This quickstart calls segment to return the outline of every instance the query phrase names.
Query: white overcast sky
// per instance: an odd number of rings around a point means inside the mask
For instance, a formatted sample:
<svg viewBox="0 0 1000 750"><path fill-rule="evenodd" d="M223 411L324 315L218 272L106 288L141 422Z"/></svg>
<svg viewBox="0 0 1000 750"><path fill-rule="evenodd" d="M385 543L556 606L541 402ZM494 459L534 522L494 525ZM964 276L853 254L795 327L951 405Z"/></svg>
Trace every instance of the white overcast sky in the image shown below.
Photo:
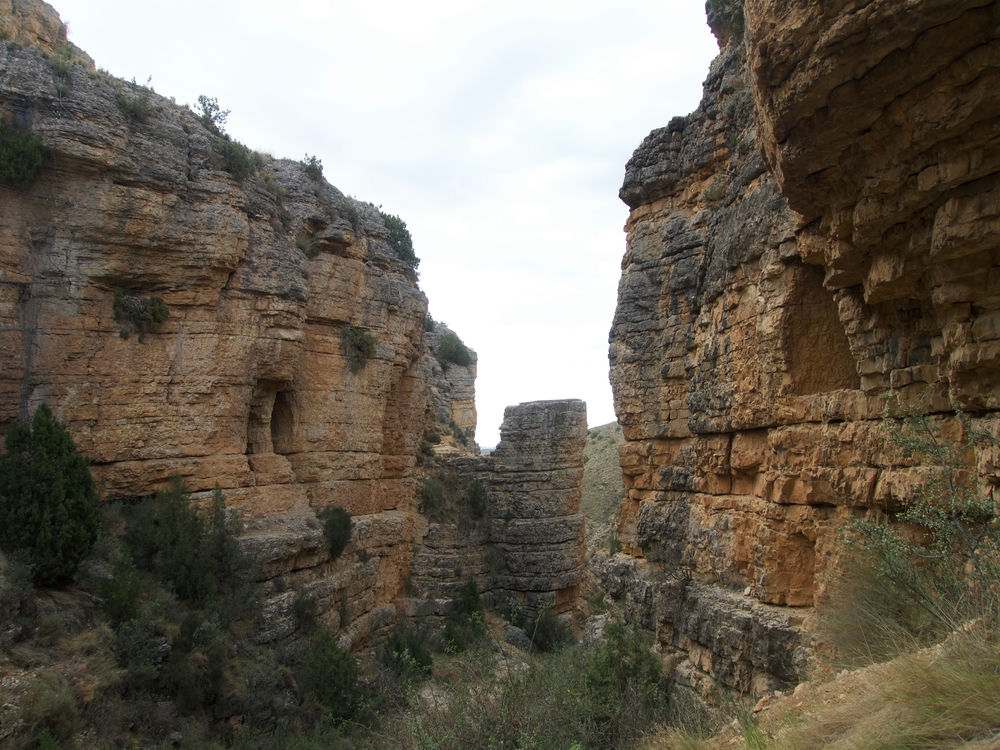
<svg viewBox="0 0 1000 750"><path fill-rule="evenodd" d="M322 159L325 177L341 191L403 217L411 232L432 317L448 324L478 355L478 442L485 448L497 444L504 406L541 399L585 399L591 426L615 421L608 378L607 339L615 307L627 209L617 198L627 160L649 131L696 108L716 45L706 24L703 0L512 0L489 3L447 1L273 0L50 0L68 26L70 40L90 54L98 66L119 77L150 83L158 93L192 105L200 94L216 97L229 116L226 131L253 149L296 160L312 153Z"/></svg>

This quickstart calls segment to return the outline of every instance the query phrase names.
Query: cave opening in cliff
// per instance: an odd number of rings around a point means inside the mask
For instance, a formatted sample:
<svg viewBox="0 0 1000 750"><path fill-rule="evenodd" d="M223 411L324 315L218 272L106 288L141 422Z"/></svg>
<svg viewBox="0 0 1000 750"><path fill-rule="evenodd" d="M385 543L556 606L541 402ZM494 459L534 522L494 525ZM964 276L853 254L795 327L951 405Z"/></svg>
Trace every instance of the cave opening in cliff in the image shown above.
<svg viewBox="0 0 1000 750"><path fill-rule="evenodd" d="M291 452L291 446L294 421L290 393L286 390L281 390L276 393L271 418L271 432L273 452L279 454L286 454Z"/></svg>
<svg viewBox="0 0 1000 750"><path fill-rule="evenodd" d="M257 382L251 400L247 428L247 454L275 453L280 454L290 453L294 430L294 415L292 397L286 383L265 380Z"/></svg>
<svg viewBox="0 0 1000 750"><path fill-rule="evenodd" d="M788 299L786 303L783 330L785 360L792 394L804 396L842 389L857 389L860 385L860 379L845 331L839 317L837 305L832 293L823 286L823 270L819 267L796 265L791 268Z"/></svg>

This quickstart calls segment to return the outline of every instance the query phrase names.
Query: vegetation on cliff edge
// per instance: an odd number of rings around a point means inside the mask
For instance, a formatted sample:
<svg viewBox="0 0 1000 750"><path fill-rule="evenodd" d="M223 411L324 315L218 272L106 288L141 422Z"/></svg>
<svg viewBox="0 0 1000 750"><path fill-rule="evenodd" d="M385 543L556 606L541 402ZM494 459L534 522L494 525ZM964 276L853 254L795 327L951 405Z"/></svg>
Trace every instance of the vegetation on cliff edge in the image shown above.
<svg viewBox="0 0 1000 750"><path fill-rule="evenodd" d="M379 212L388 232L388 240L395 253L415 270L418 266L420 261L414 252L412 238L405 222L399 217L380 210Z"/></svg>

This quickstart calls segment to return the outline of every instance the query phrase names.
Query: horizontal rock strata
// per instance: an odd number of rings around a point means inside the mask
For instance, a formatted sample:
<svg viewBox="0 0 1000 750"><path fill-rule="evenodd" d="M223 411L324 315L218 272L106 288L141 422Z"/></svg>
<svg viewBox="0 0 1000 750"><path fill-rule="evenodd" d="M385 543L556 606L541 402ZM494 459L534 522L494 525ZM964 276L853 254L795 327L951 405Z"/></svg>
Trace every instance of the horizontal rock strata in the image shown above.
<svg viewBox="0 0 1000 750"><path fill-rule="evenodd" d="M413 615L446 616L463 585L474 579L486 605L508 613L513 608L530 618L546 607L557 613L578 614L584 554L584 518L579 512L583 469L583 451L587 432L585 404L580 400L529 402L506 408L500 442L492 454L475 458L463 457L445 458L445 473L453 494L445 519L432 516L412 564L409 609ZM485 490L485 505L477 515L467 504L471 482L480 481Z"/></svg>
<svg viewBox="0 0 1000 750"><path fill-rule="evenodd" d="M245 545L261 563L260 574L270 593L265 640L288 632L292 594L313 596L324 619L355 644L392 625L397 595L405 588L418 521L415 499L420 441L439 410L466 435L475 432L474 365L442 368L423 331L428 307L412 267L393 250L381 214L373 205L349 198L301 163L246 152L259 166L244 176L231 163L234 144L203 118L144 87L113 79L69 44L56 12L45 3L17 0L0 9L0 118L38 138L48 154L40 175L21 188L0 187L0 428L27 418L44 401L67 426L109 502L153 493L179 475L200 500L217 485L246 522ZM331 562L315 512L330 506L341 506L354 516L353 540L341 558ZM142 322L156 303L166 315L159 326Z"/></svg>
<svg viewBox="0 0 1000 750"><path fill-rule="evenodd" d="M994 4L983 2L784 2L713 3L710 18L721 46L697 110L651 133L629 161L620 197L631 207L618 307L610 337L611 380L626 442L619 453L628 493L620 512L619 535L632 563L606 570L606 581L658 634L662 645L685 659L681 672L690 681L759 692L796 682L806 676L814 614L844 566L838 531L852 516L893 511L913 495L932 469L894 451L884 417L913 409L928 413L943 435L960 440L964 429L952 416L952 401L971 417L971 426L1000 436L996 385L998 361L995 216L1000 142L996 131L998 28ZM999 481L995 448L969 457L982 491L992 493ZM733 626L733 638L711 635Z"/></svg>
<svg viewBox="0 0 1000 750"><path fill-rule="evenodd" d="M244 521L243 546L255 561L264 596L258 641L274 641L294 635L296 603L308 598L345 646L357 648L384 638L402 614L445 616L467 579L475 579L489 602L517 598L529 613L553 604L559 612L576 609L583 554L583 519L578 513L587 415L583 402L545 402L509 408L496 455L481 458L474 444L476 352L445 353L441 342L455 334L442 324L432 324L412 266L396 255L379 209L343 195L306 164L246 153L257 165L242 174L231 161L235 145L213 123L141 86L112 79L69 44L56 12L42 2L18 0L0 8L0 93L0 118L39 139L48 157L33 181L0 192L0 427L26 419L45 401L67 426L109 502L152 494L178 475L200 500L218 486ZM481 489L474 515L466 506L459 522L427 504L421 482L441 464L448 475L449 500L467 504L473 481ZM317 512L335 505L352 514L351 540L341 555L332 558Z"/></svg>

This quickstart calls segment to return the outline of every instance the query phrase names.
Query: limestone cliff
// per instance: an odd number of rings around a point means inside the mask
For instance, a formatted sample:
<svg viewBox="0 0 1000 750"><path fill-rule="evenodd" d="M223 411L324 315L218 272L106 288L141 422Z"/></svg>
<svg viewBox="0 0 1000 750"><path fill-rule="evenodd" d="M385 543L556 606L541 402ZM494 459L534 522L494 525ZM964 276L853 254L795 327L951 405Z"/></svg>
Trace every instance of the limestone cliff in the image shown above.
<svg viewBox="0 0 1000 750"><path fill-rule="evenodd" d="M510 408L496 455L480 457L474 442L476 358L445 325L432 323L412 265L393 249L384 218L375 206L347 197L323 179L316 165L256 155L223 135L215 123L146 89L98 72L89 57L69 46L55 10L36 0L14 0L0 10L0 122L37 137L48 153L41 172L28 185L0 188L0 425L28 419L39 403L47 402L89 460L102 495L110 502L151 494L179 475L200 499L218 485L245 522L244 544L255 560L265 596L257 640L274 641L294 633L294 602L305 595L346 646L368 645L392 628L399 614L442 614L469 576L477 580L488 601L520 600L527 613L553 604L558 612L577 611L583 554L583 518L578 514L587 413L582 402L546 402ZM332 561L315 512L333 505L353 516L351 540L343 555ZM439 473L448 479L449 500L460 502L476 481L474 524L457 523L431 501Z"/></svg>
<svg viewBox="0 0 1000 750"><path fill-rule="evenodd" d="M41 0L4 0L0 5L0 39L22 46L36 47L48 54L59 53L92 69L94 64L92 59L68 40L66 27L51 6Z"/></svg>
<svg viewBox="0 0 1000 750"><path fill-rule="evenodd" d="M43 400L66 423L108 501L151 493L179 474L197 495L221 485L229 506L242 512L262 576L310 591L333 626L349 611L353 643L394 618L393 600L405 586L414 535L418 447L431 416L435 356L422 335L428 305L411 266L395 253L378 209L344 195L301 163L260 157L257 172L238 180L226 154L234 145L185 107L94 70L86 57L55 61L65 44L65 29L48 5L18 1L0 8L0 26L11 41L0 44L0 117L39 138L48 151L46 165L30 186L0 191L0 427L29 416ZM335 504L354 516L353 544L336 564L330 563L313 511ZM167 311L163 324L139 336L128 312L142 311L159 299ZM460 384L464 401L471 402L474 369L455 367L448 382ZM466 431L475 428L475 410L466 403L457 418ZM280 596L268 605L279 610L286 604Z"/></svg>
<svg viewBox="0 0 1000 750"><path fill-rule="evenodd" d="M756 692L799 681L809 670L812 614L841 567L837 530L853 515L891 510L918 484L926 468L893 461L881 423L885 412L916 406L933 414L955 436L949 397L992 435L1000 434L996 383L1000 349L1000 258L996 250L1000 145L996 126L1000 36L996 4L982 0L901 2L712 0L708 17L720 42L698 110L651 133L630 160L620 195L631 209L615 320L610 335L611 380L626 442L619 453L628 491L619 516L619 535L628 556L615 558L606 570L606 583L682 662L680 672L692 683L712 682ZM983 451L971 461L987 493L999 482L996 456Z"/></svg>

